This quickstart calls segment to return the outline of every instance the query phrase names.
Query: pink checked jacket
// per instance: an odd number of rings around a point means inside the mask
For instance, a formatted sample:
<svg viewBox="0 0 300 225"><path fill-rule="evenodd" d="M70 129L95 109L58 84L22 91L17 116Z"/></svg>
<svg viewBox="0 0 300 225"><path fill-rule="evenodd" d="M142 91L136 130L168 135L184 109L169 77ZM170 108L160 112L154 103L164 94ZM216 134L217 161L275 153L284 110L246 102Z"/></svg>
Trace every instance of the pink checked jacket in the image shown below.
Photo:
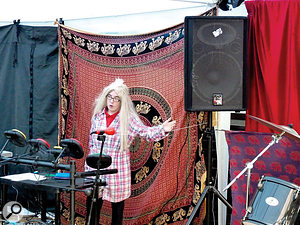
<svg viewBox="0 0 300 225"><path fill-rule="evenodd" d="M112 160L111 166L105 169L117 169L119 173L113 174L103 175L99 178L103 181L108 185L100 187L99 196L100 197L111 202L120 202L130 197L131 193L131 179L130 156L130 150L120 151L120 118L118 114L109 127L114 127L116 131L116 135L107 135L103 148L103 154L111 156ZM132 116L129 121L128 140L128 147L133 140L135 136L145 137L147 141L157 141L167 136L162 125L150 127L146 126L141 122ZM106 128L106 121L105 110L95 115L92 120L91 131L90 133L94 131L105 130ZM90 151L89 154L94 154L100 152L102 142L97 140L97 134L92 134L89 139L89 147ZM85 171L95 170L85 164Z"/></svg>

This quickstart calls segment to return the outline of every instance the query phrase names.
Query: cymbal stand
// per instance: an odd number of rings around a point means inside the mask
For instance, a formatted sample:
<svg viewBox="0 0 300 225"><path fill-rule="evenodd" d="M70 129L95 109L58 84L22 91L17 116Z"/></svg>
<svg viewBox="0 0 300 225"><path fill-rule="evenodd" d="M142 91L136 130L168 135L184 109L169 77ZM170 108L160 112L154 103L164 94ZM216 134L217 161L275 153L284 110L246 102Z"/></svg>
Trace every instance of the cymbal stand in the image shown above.
<svg viewBox="0 0 300 225"><path fill-rule="evenodd" d="M278 143L282 136L285 132L280 133L282 134L276 134L272 135L272 141L269 142L268 146L263 149L251 162L247 162L246 165L246 167L233 179L223 190L223 192L232 186L233 182L234 184L238 178L247 171L247 181L246 200L246 212L249 212L249 200L251 175L251 169L253 168L253 164L257 161L257 159L265 153L270 147L276 143ZM247 213L246 214L247 216Z"/></svg>
<svg viewBox="0 0 300 225"><path fill-rule="evenodd" d="M87 225L90 225L91 219L92 214L94 205L95 204L98 202L98 196L99 188L101 181L99 178L100 176L101 160L103 149L104 144L106 137L104 134L98 134L97 140L102 142L98 161L97 164L97 168L94 185L93 189L91 205L88 217ZM97 207L96 208L96 215L94 216L94 220L99 219L99 217ZM98 224L99 222L100 221L95 221L91 224Z"/></svg>

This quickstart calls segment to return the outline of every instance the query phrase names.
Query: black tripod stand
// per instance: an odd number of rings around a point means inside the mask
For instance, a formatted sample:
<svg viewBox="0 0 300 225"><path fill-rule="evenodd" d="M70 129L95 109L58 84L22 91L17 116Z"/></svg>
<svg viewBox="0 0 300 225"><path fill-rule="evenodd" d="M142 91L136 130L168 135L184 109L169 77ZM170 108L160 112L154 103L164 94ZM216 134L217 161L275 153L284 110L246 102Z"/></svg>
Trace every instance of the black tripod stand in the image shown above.
<svg viewBox="0 0 300 225"><path fill-rule="evenodd" d="M98 161L97 164L97 169L94 184L93 190L91 198L91 204L90 209L91 210L87 211L88 215L87 220L87 225L95 225L99 223L99 210L99 196L98 198L99 190L99 186L101 185L105 185L100 179L101 158L102 156L103 148L106 136L103 134L98 134L98 136L97 140L102 142L101 144L101 148ZM93 219L92 217L93 215Z"/></svg>
<svg viewBox="0 0 300 225"><path fill-rule="evenodd" d="M211 173L212 163L212 138L214 130L213 131L212 120L212 112L208 112L208 121L209 125L205 131L207 135L208 142L208 146L207 167L207 185L204 190L200 198L186 224L187 225L191 224L198 210L206 196L207 194L206 216L207 224L212 224L210 223L211 219L211 212L213 201L212 203L213 198L212 198L214 193L227 207L229 207L232 211L232 206L231 206L220 192L213 186L212 185L213 182Z"/></svg>
<svg viewBox="0 0 300 225"><path fill-rule="evenodd" d="M200 198L186 224L187 225L191 224L191 223L193 220L196 213L201 205L203 201L206 196L206 194L213 194L211 193L212 191L214 195L215 193L219 199L228 207L232 210L232 207L222 195L214 186L206 186ZM211 213L207 211L207 215ZM207 219L208 223L211 220ZM210 210L209 208L208 210ZM208 204L207 205L208 207Z"/></svg>

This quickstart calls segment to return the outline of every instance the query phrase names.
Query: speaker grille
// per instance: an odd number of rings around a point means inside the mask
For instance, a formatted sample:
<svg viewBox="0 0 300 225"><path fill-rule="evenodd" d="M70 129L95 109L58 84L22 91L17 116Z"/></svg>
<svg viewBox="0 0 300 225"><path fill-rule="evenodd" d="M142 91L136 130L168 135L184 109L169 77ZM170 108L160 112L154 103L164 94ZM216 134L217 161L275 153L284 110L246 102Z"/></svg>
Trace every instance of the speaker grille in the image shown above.
<svg viewBox="0 0 300 225"><path fill-rule="evenodd" d="M240 111L246 109L245 63L246 59L246 17L185 17L185 109L188 111L213 111L228 110Z"/></svg>

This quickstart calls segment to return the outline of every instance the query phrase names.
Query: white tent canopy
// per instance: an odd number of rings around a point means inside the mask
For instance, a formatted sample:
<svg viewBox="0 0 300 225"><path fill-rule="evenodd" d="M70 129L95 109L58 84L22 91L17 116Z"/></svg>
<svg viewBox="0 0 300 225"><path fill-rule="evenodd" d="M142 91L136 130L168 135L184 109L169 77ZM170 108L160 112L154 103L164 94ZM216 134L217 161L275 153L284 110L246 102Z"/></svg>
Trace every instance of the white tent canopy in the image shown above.
<svg viewBox="0 0 300 225"><path fill-rule="evenodd" d="M135 34L139 34L152 32L167 28L184 22L185 16L197 16L216 6L217 0L153 0L149 1L143 0L111 0L107 1L101 0L80 1L68 0L64 1L58 0L47 1L35 0L17 0L13 1L5 1L1 3L0 26L11 24L15 20L20 19L20 24L24 25L39 26L53 26L56 19L62 18L65 25L77 29L94 33L116 35ZM228 14L232 16L232 12L225 11L224 15Z"/></svg>

